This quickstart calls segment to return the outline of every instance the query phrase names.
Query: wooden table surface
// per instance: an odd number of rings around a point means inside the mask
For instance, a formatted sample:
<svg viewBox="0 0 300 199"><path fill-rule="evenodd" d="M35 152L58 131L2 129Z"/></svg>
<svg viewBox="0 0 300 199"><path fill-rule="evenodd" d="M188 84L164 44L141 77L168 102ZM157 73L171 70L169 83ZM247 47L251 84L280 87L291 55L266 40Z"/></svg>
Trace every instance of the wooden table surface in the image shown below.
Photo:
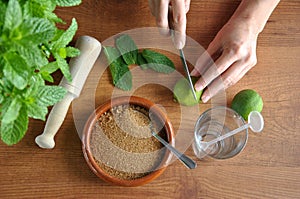
<svg viewBox="0 0 300 199"><path fill-rule="evenodd" d="M226 91L226 97L228 104L237 92L243 89L254 89L260 93L264 101L264 108L262 112L265 119L265 127L262 134L257 135L249 134L249 139L246 147L242 153L231 159L221 161L213 160L205 161L197 160L190 146L186 153L199 163L196 170L188 170L178 161L172 163L160 177L146 185L133 188L113 186L97 178L88 167L83 156L81 148L81 141L77 133L76 124L73 113L74 105L70 108L65 121L55 138L56 142L55 148L51 150L40 149L34 142L35 137L43 131L46 122L32 120L25 138L17 145L7 146L0 142L0 198L161 198L300 198L300 115L300 72L299 68L300 58L300 0L282 0L270 18L264 30L259 36L257 52L258 64L243 79ZM70 24L71 18L75 16L79 24L79 29L74 40L82 35L88 35L96 38L102 42L114 35L132 29L146 27L155 27L155 19L151 16L148 6L148 1L142 0L84 0L80 6L71 8L58 8L55 12ZM193 0L188 15L187 35L206 48L218 31L230 17L240 2L236 0ZM172 99L172 93L169 89L159 85L152 84L141 87L133 94L151 99L165 108L175 128L177 130L180 122L180 110L177 105ZM96 88L95 101L96 106L111 98L113 90L108 70L104 71ZM211 102L199 105L199 114L214 105ZM93 68L106 64L102 54ZM192 125L186 131L190 135L193 129ZM57 83L61 77L61 74L57 73L56 77ZM180 66L180 61L175 59L176 65ZM88 85L83 92L88 93Z"/></svg>

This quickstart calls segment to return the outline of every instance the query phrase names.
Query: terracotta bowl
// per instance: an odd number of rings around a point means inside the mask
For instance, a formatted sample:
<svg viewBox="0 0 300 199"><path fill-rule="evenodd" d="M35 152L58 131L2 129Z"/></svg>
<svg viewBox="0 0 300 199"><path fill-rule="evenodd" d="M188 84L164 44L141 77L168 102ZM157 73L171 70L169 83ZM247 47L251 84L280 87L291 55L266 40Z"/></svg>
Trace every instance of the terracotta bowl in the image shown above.
<svg viewBox="0 0 300 199"><path fill-rule="evenodd" d="M153 171L142 177L128 180L124 179L118 178L109 174L105 171L97 164L95 159L91 153L90 142L91 134L96 123L101 115L113 107L121 105L136 105L144 108L149 111L150 107L152 112L159 120L164 123L164 129L169 143L174 146L174 131L170 121L164 112L156 105L152 102L146 99L134 96L129 97L125 96L112 99L100 106L92 113L87 121L84 129L82 143L83 141L82 147L83 153L87 163L91 170L100 178L105 181L116 185L125 186L139 186L151 182L163 173L170 162L172 155L169 150L166 150L162 159L157 169Z"/></svg>

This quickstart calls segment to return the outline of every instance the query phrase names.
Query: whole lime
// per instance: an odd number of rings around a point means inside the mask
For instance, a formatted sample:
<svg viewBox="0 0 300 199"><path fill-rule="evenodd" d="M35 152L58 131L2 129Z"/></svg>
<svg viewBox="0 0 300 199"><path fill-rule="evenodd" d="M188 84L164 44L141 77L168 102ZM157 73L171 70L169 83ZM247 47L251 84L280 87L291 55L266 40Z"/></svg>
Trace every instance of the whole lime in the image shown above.
<svg viewBox="0 0 300 199"><path fill-rule="evenodd" d="M263 108L263 101L261 96L255 91L250 89L245 89L247 90L243 90L237 93L234 97L231 104L231 108L241 115L246 121L250 112L255 111L261 112Z"/></svg>
<svg viewBox="0 0 300 199"><path fill-rule="evenodd" d="M188 81L186 78L180 78L176 83L173 90L175 100L177 101L181 104L187 106L192 106L197 104L200 102L200 98L202 94L202 91L196 91L196 97L197 99L194 98L193 94ZM198 79L197 77L191 77L193 85L195 84Z"/></svg>

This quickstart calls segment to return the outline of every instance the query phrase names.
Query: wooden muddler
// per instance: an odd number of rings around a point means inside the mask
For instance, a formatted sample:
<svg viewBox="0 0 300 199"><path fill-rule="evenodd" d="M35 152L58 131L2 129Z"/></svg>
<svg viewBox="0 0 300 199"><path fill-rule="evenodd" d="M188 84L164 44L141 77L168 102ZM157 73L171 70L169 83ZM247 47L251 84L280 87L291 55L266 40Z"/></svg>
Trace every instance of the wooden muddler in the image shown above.
<svg viewBox="0 0 300 199"><path fill-rule="evenodd" d="M64 98L59 102L54 105L49 115L45 126L44 131L41 135L37 136L35 140L36 144L41 148L50 149L54 148L55 144L54 137L61 126L65 118L71 103L75 98L79 97L80 93L89 73L101 51L101 43L93 37L87 36L80 36L75 45L81 52L79 56L71 59L69 63L72 77L72 82L68 82L64 77L60 82L60 86L64 87L68 91Z"/></svg>

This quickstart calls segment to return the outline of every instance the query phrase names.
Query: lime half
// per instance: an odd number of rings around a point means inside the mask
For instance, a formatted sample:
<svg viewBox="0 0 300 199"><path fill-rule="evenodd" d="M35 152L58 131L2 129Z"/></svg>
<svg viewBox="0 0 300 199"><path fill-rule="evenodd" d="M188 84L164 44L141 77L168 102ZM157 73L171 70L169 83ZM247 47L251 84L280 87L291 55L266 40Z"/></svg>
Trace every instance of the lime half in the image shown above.
<svg viewBox="0 0 300 199"><path fill-rule="evenodd" d="M196 95L197 101L194 97L188 81L186 78L182 78L177 81L175 86L173 90L175 100L181 104L187 106L192 106L197 104L200 102L200 98L202 94L202 91L196 91ZM199 78L193 77L191 77L193 84L194 85L198 79Z"/></svg>

